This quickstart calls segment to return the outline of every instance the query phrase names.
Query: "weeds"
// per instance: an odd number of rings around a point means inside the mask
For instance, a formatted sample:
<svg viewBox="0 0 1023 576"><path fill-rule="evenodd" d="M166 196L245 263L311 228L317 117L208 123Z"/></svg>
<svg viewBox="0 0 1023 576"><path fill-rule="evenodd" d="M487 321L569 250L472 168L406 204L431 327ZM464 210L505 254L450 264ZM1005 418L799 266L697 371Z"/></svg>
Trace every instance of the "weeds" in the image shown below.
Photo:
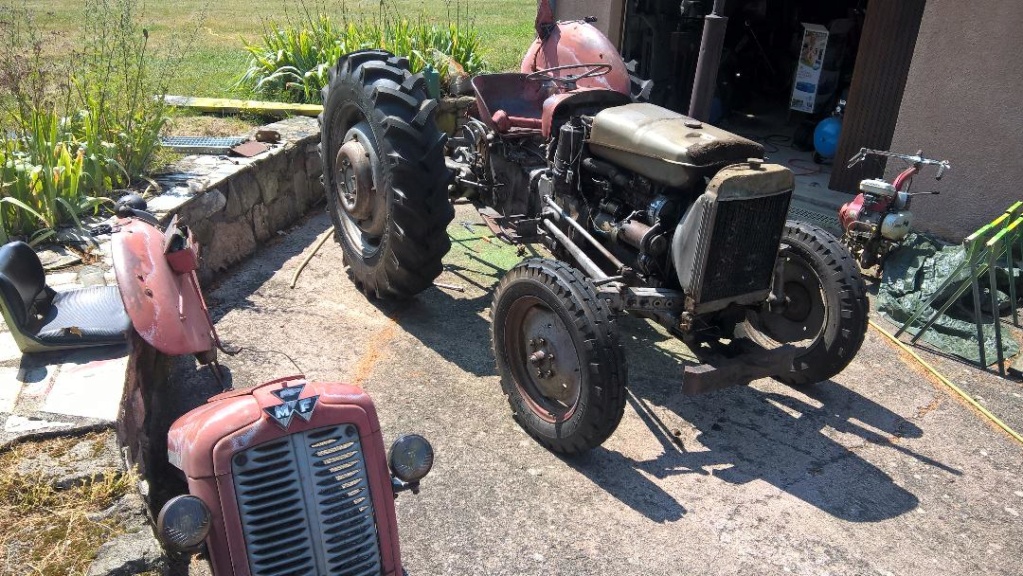
<svg viewBox="0 0 1023 576"><path fill-rule="evenodd" d="M87 15L84 28L85 47L75 60L71 83L73 100L81 111L75 118L83 143L98 158L110 150L120 168L120 173L104 174L114 186L128 184L120 178L133 179L143 174L159 143L159 133L166 121L166 106L162 97L166 92L166 86L159 73L148 61L152 57L148 54L149 32L142 24L145 6L144 0L85 0L83 7Z"/></svg>
<svg viewBox="0 0 1023 576"><path fill-rule="evenodd" d="M386 13L383 1L376 21L364 20L354 21L336 20L322 12L323 6L311 7L303 2L300 15L296 17L286 16L284 21L265 21L261 38L255 43L244 42L244 48L250 57L249 67L238 82L237 87L248 88L267 97L310 103L319 103L321 91L329 81L328 71L342 55L359 49L380 48L409 59L411 72L417 73L429 64L441 74L442 85L447 85L449 75L457 73L475 74L485 70L487 65L482 56L482 38L456 6L455 19L449 12L447 25L432 24L423 14L413 21ZM340 7L344 16L344 4Z"/></svg>
<svg viewBox="0 0 1023 576"><path fill-rule="evenodd" d="M91 441L102 442L101 432L81 438L63 438L20 445L0 457L0 522L5 528L0 534L0 574L36 574L51 575L84 574L100 545L125 530L116 517L102 519L93 515L108 508L133 489L135 478L132 474L122 474L115 470L106 470L97 478L63 489L55 488L49 481L38 474L23 474L18 472L18 463L31 456L44 454L57 460L77 443Z"/></svg>
<svg viewBox="0 0 1023 576"><path fill-rule="evenodd" d="M55 228L64 221L70 221L80 228L79 215L90 211L95 212L107 199L83 193L85 147L79 146L72 152L73 144L63 141L59 117L54 113L36 112L30 116L31 129L19 139L6 139L0 149L0 180L3 184L3 194L0 198L0 242L6 242L11 235L35 231L29 240L34 243L44 240L55 233Z"/></svg>
<svg viewBox="0 0 1023 576"><path fill-rule="evenodd" d="M149 49L150 32L142 25L145 15L145 0L82 0L81 36L77 44L62 46L60 36L40 34L27 9L9 2L0 7L0 207L0 243L15 237L26 237L36 243L53 235L57 227L71 224L81 227L79 218L108 202L105 197L144 175L158 149L160 132L168 119L164 98L169 69L182 58L165 58L165 66L157 68Z"/></svg>

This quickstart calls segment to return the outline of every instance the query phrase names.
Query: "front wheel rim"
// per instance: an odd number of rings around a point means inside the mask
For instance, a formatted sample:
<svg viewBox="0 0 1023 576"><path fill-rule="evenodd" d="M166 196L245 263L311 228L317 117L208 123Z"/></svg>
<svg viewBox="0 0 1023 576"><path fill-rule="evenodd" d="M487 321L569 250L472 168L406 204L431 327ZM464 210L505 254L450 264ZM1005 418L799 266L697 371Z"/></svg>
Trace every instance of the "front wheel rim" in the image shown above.
<svg viewBox="0 0 1023 576"><path fill-rule="evenodd" d="M557 313L540 298L533 296L526 296L516 300L509 306L504 329L505 341L512 374L516 387L529 409L540 418L551 423L562 422L571 418L578 406L582 390L582 376L578 349L567 326Z"/></svg>
<svg viewBox="0 0 1023 576"><path fill-rule="evenodd" d="M786 251L781 254L785 261L782 279L786 301L785 307L778 313L763 310L754 313L756 329L778 343L804 343L808 348L823 335L827 327L830 310L820 277L810 264L802 257Z"/></svg>
<svg viewBox="0 0 1023 576"><path fill-rule="evenodd" d="M341 226L341 232L351 247L364 259L371 259L379 252L386 230L388 208L385 192L377 186L379 170L377 149L370 128L364 120L350 127L339 140L343 142L335 160L333 183L337 216ZM359 154L364 154L369 158L359 159ZM344 127L339 124L338 137Z"/></svg>

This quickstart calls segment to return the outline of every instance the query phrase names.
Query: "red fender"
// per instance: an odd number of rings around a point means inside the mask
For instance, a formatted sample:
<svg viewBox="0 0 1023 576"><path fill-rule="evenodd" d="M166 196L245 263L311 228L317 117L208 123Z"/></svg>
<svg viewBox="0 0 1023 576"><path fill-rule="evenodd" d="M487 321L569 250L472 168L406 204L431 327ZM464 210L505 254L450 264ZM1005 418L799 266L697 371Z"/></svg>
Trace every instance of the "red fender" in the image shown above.
<svg viewBox="0 0 1023 576"><path fill-rule="evenodd" d="M214 329L199 287L195 271L198 263L197 248L189 235L186 248L169 254L164 251L168 236L155 226L136 218L120 218L115 225L112 240L112 256L119 290L126 310L135 329L145 341L161 352L170 355L196 354L212 350L215 343ZM173 222L167 231L174 231L176 227Z"/></svg>
<svg viewBox="0 0 1023 576"><path fill-rule="evenodd" d="M611 70L605 75L583 79L578 82L579 88L597 88L616 91L630 96L631 80L625 63L615 47L599 29L583 21L556 22L552 27L548 24L549 34L546 38L539 34L527 52L521 64L521 72L528 74L541 69L576 64L590 64L603 63L611 66ZM585 72L585 68L563 70L554 74L560 76L574 75Z"/></svg>

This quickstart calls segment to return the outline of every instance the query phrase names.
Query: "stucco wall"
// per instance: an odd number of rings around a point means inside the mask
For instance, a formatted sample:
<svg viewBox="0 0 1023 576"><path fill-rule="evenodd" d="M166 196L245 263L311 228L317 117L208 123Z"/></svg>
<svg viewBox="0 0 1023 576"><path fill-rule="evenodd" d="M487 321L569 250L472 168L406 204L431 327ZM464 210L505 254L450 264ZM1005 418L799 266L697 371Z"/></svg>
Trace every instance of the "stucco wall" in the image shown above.
<svg viewBox="0 0 1023 576"><path fill-rule="evenodd" d="M624 0L608 0L597 2L590 0L556 0L554 4L555 16L558 20L570 20L581 19L588 16L595 16L598 20L594 25L604 33L616 46L620 46L622 23L622 16L624 12Z"/></svg>
<svg viewBox="0 0 1023 576"><path fill-rule="evenodd" d="M1023 198L1023 45L1020 35L1023 25L1023 0L928 0L918 38L891 149L910 154L921 148L926 156L950 160L953 169L939 183L929 177L916 179L915 190L939 189L942 196L925 196L915 199L913 206L917 227L950 239L959 240L1000 213L1013 201ZM896 163L889 162L889 173Z"/></svg>

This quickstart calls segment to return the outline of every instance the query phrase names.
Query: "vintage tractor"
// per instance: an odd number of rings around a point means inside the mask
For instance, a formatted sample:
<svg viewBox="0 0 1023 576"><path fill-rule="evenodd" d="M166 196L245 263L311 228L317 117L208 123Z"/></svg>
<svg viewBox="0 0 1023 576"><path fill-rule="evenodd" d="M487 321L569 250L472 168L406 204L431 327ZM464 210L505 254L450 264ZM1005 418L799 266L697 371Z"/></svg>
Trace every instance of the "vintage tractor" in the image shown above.
<svg viewBox="0 0 1023 576"><path fill-rule="evenodd" d="M855 262L833 236L813 225L785 221L795 178L785 167L764 163L761 145L641 100L634 79L611 43L588 21L554 22L543 0L537 22L537 38L523 60L521 73L484 74L473 79L477 111L449 142L434 124L435 101L428 98L422 77L409 73L406 60L376 49L342 56L323 95L321 149L328 208L353 279L368 295L381 298L407 298L431 286L451 245L445 229L454 216L450 199L470 198L498 236L515 243L544 242L555 259L529 258L512 268L498 284L492 308L492 344L503 386L518 422L541 444L558 453L578 453L597 446L613 433L624 412L627 371L616 315L627 312L656 321L685 342L705 364L686 367L682 390L693 394L770 376L790 385L808 385L835 376L852 360L863 340L869 315L864 286Z"/></svg>
<svg viewBox="0 0 1023 576"><path fill-rule="evenodd" d="M168 458L187 478L189 494L174 496L163 505L156 522L160 539L169 549L189 553L204 546L214 576L242 576L297 574L401 576L404 572L401 564L394 501L400 491L419 492L420 481L432 468L434 452L426 438L415 434L400 436L386 454L373 400L362 390L345 384L311 382L294 375L251 388L220 394L174 422L168 434Z"/></svg>

